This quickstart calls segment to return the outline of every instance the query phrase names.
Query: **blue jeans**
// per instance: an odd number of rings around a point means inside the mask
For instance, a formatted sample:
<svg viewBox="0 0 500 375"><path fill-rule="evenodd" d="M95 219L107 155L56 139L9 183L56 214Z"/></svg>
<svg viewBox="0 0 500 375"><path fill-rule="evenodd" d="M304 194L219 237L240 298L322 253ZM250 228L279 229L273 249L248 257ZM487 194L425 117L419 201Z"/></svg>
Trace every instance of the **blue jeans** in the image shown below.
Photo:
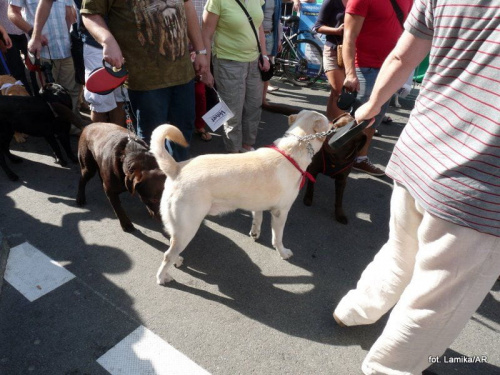
<svg viewBox="0 0 500 375"><path fill-rule="evenodd" d="M372 92L378 75L381 69L371 68L356 68L356 72L360 85L360 90L357 97L357 101L359 102L359 106L367 102ZM390 100L383 104L380 112L375 118L375 122L372 126L373 130L374 129L379 126L388 108Z"/></svg>
<svg viewBox="0 0 500 375"><path fill-rule="evenodd" d="M157 126L168 123L176 126L183 134L189 144L194 130L195 114L195 104L194 79L186 84L146 91L128 90L129 97L135 117L138 136L144 140L149 144L152 132ZM167 148L177 162L188 159L189 155L189 149L176 144L170 141Z"/></svg>

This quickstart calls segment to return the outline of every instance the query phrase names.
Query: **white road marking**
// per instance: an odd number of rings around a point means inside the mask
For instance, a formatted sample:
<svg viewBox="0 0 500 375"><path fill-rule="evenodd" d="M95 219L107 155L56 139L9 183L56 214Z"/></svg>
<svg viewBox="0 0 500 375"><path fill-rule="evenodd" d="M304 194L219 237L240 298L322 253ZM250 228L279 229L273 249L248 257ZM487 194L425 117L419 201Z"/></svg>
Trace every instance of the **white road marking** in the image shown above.
<svg viewBox="0 0 500 375"><path fill-rule="evenodd" d="M209 375L209 373L201 367L144 326L140 326L97 360L98 363L108 371L111 375L150 375Z"/></svg>
<svg viewBox="0 0 500 375"><path fill-rule="evenodd" d="M11 249L7 263L6 270L4 276L5 280L9 283L22 294L31 302L39 298L67 282L76 276L70 272L27 242L26 242Z"/></svg>

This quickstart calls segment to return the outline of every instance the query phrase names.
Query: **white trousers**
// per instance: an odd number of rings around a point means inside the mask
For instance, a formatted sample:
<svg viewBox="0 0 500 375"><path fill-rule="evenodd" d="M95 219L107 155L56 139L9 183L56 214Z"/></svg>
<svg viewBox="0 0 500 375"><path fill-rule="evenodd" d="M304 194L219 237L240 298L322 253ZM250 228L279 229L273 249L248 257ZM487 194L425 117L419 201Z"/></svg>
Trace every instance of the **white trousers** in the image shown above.
<svg viewBox="0 0 500 375"><path fill-rule="evenodd" d="M455 339L484 299L500 274L500 238L457 225L431 215L416 202L404 187L396 183L391 200L391 214L389 239L362 274L355 289L348 292L335 309L335 315L348 326L374 323L395 305L384 330L370 350L362 365L362 371L366 374L419 374L430 365L428 356L441 356Z"/></svg>

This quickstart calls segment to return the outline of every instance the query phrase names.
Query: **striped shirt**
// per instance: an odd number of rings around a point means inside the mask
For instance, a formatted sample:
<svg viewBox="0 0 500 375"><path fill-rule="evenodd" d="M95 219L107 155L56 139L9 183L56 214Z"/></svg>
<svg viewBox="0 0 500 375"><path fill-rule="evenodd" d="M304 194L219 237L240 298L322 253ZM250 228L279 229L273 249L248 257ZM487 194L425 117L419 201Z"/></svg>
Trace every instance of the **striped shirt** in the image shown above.
<svg viewBox="0 0 500 375"><path fill-rule="evenodd" d="M66 6L72 6L73 4L72 0L60 0L54 2L47 21L42 31L42 34L47 36L49 42L48 47L43 47L41 53L41 57L48 59L61 59L71 57L69 29L66 23ZM22 8L23 8L23 17L29 24L33 25L39 0L9 0L9 4Z"/></svg>
<svg viewBox="0 0 500 375"><path fill-rule="evenodd" d="M500 237L500 89L500 7L490 0L416 0L412 10L405 24L405 29L417 37L432 40L429 65L420 93L408 122L396 145L387 169L388 175L405 186L416 200L430 213L445 220L485 233Z"/></svg>

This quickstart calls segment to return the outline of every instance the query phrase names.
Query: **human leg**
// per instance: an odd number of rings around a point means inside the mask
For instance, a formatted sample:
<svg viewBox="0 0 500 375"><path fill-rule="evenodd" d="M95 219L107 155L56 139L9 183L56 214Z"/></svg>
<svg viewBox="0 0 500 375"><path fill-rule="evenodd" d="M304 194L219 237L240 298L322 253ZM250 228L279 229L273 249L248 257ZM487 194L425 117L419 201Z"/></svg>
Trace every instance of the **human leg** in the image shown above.
<svg viewBox="0 0 500 375"><path fill-rule="evenodd" d="M133 114L136 120L137 133L139 137L146 141L149 145L152 132L158 125L167 123L169 110L168 105L170 101L170 92L169 88L164 88L155 90L141 91L128 89L128 93Z"/></svg>
<svg viewBox="0 0 500 375"><path fill-rule="evenodd" d="M224 125L224 140L226 151L231 152L238 152L242 146L242 120L243 108L245 97L246 87L247 63L243 63L239 62L221 59L213 57L214 77L217 84L217 90L221 98L233 113L234 117L227 121Z"/></svg>
<svg viewBox="0 0 500 375"><path fill-rule="evenodd" d="M248 150L252 148L255 143L257 135L259 123L261 118L262 108L261 104L262 102L263 84L258 66L258 60L255 60L247 65L247 69L245 95L241 122L242 124L242 147Z"/></svg>
<svg viewBox="0 0 500 375"><path fill-rule="evenodd" d="M500 266L500 238L457 225L433 216L425 212L418 231L419 249L417 253L413 276L393 310L382 334L373 345L363 363L362 367L364 374L419 374L429 366L429 357L436 357L442 355L460 333L479 306L497 279Z"/></svg>
<svg viewBox="0 0 500 375"><path fill-rule="evenodd" d="M348 292L339 303L334 312L335 316L343 323L348 326L374 323L391 308L395 305L412 277L415 259L418 248L418 229L422 219L422 214L419 210L414 200L405 188L396 183L391 198L391 211L389 239L372 261L363 272L357 284L356 288Z"/></svg>
<svg viewBox="0 0 500 375"><path fill-rule="evenodd" d="M72 57L68 57L68 58L52 60L53 62L53 71L52 71L55 82L61 85L68 90L71 97L73 108L73 112L79 117L78 104L79 96L81 88L81 85L76 82L75 77L75 73L73 61Z"/></svg>
<svg viewBox="0 0 500 375"><path fill-rule="evenodd" d="M205 130L205 123L202 117L207 111L207 107L206 88L204 83L198 80L195 84L195 109L196 113L195 120L195 132L205 141L210 141L212 137L211 137L210 133Z"/></svg>
<svg viewBox="0 0 500 375"><path fill-rule="evenodd" d="M183 133L184 137L189 144L191 141L194 130L195 116L195 96L194 79L186 84L170 87L171 93L168 105L168 121L177 127ZM189 159L189 148L185 148L172 143L173 153L174 160L181 161Z"/></svg>
<svg viewBox="0 0 500 375"><path fill-rule="evenodd" d="M327 104L326 114L329 121L331 121L345 112L337 107L337 103L345 77L344 69L339 68L338 64L336 48L325 45L323 52L323 64L326 76L330 85L330 93Z"/></svg>
<svg viewBox="0 0 500 375"><path fill-rule="evenodd" d="M124 126L124 114L119 114L124 110L117 107L117 101L115 92L103 95L92 93L85 88L84 89L84 98L89 104L91 111L91 120L94 122L111 122ZM91 72L102 66L102 62L103 54L102 49L85 44L84 45L84 55L85 79L87 80Z"/></svg>
<svg viewBox="0 0 500 375"><path fill-rule="evenodd" d="M274 56L270 55L270 53L272 53L274 45L274 35L272 32L265 34L266 44L266 49L268 53L268 56L270 63L274 63ZM263 84L262 105L267 105L267 93L272 91L276 91L278 89L277 87L273 87L270 85L270 81L264 81Z"/></svg>
<svg viewBox="0 0 500 375"><path fill-rule="evenodd" d="M26 89L31 96L32 94L32 90L27 79L25 67L23 62L21 58L20 52L23 48L23 44L25 45L27 42L25 34L20 35L8 34L12 42L12 47L5 52L5 56L7 64L10 70L11 75L16 79L21 81Z"/></svg>
<svg viewBox="0 0 500 375"><path fill-rule="evenodd" d="M372 164L368 158L368 153L370 145L376 130L382 121L389 105L389 100L382 107L380 113L375 118L373 125L369 128L364 130L365 135L367 136L367 140L364 146L360 151L353 167L356 170L362 171L371 175L378 176L382 176L386 173L381 169ZM362 104L368 101L372 91L380 69L368 68L356 68L356 72L360 83L360 90L357 99Z"/></svg>

